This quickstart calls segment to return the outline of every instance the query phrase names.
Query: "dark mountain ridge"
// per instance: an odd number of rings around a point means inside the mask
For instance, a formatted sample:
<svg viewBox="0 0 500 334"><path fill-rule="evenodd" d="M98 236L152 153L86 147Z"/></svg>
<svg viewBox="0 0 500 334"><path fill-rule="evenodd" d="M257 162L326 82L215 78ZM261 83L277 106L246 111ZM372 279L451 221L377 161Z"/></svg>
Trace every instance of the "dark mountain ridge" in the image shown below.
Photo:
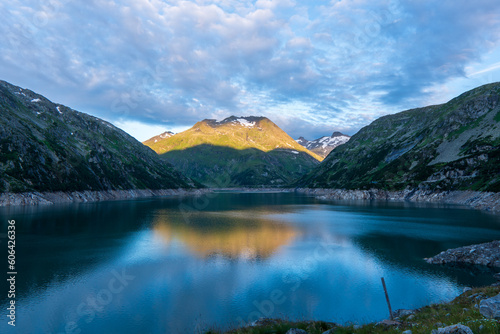
<svg viewBox="0 0 500 334"><path fill-rule="evenodd" d="M12 85L0 80L0 192L62 191L152 189L190 188L195 187L195 183L178 172L169 164L162 160L151 150L123 131L103 120L74 110L65 106L53 103L44 97L29 90Z"/></svg>
<svg viewBox="0 0 500 334"><path fill-rule="evenodd" d="M392 115L381 117L355 134L347 143L335 149L318 167L295 183L296 186L316 188L361 189L372 188L390 190L414 189L443 190L455 190L500 191L500 83L492 83L469 91L444 104L409 110Z"/></svg>

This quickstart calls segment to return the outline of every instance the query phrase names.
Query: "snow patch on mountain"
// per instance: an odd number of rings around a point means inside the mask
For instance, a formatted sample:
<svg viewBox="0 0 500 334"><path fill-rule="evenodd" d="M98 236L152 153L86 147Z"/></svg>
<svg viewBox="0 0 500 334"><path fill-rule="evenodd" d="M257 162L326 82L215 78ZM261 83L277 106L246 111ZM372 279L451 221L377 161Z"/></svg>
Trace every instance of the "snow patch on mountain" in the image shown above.
<svg viewBox="0 0 500 334"><path fill-rule="evenodd" d="M254 127L256 123L254 122L248 121L247 119L243 118L239 118L234 121L235 122L240 123L242 125L246 127Z"/></svg>
<svg viewBox="0 0 500 334"><path fill-rule="evenodd" d="M345 143L349 140L350 137L346 136L330 137L326 137L326 136L317 140L309 142L306 147L309 149L309 147L314 148L313 146L317 147L319 143L320 143L323 148L325 148L331 146L336 146L334 147L341 145Z"/></svg>
<svg viewBox="0 0 500 334"><path fill-rule="evenodd" d="M215 127L227 124L232 125L238 126L242 126L250 128L258 126L258 122L264 118L265 117L247 116L241 116L237 117L235 116L231 116L222 120L208 119L204 120L205 123L213 127Z"/></svg>
<svg viewBox="0 0 500 334"><path fill-rule="evenodd" d="M316 153L321 156L325 157L335 148L341 145L346 143L350 138L350 136L345 135L339 132L335 132L330 136L324 136L320 138L310 141L302 137L296 140L296 142L308 149Z"/></svg>

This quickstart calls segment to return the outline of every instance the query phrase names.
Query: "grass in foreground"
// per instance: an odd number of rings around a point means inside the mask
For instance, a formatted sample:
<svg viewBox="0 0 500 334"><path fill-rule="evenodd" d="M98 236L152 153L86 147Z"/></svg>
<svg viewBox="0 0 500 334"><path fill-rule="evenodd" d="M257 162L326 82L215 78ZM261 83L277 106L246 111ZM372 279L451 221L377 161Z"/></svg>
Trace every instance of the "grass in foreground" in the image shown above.
<svg viewBox="0 0 500 334"><path fill-rule="evenodd" d="M433 329L458 324L462 324L469 327L476 334L500 334L500 321L491 319L484 318L480 313L478 307L481 299L492 297L500 293L500 287L493 287L489 287L475 288L459 296L450 303L434 304L420 308L414 315L404 316L399 319L400 325L396 326L389 326L373 323L360 326L353 325L347 326L341 326L321 321L308 321L294 322L276 319L270 320L261 326L239 328L226 332L226 334L284 334L291 328L297 328L305 330L311 334L320 334L329 329L333 329L332 333L339 334L358 333L362 334L381 333L401 333L406 330L411 330L413 334L430 334ZM212 330L204 333L208 334L223 333L221 331Z"/></svg>

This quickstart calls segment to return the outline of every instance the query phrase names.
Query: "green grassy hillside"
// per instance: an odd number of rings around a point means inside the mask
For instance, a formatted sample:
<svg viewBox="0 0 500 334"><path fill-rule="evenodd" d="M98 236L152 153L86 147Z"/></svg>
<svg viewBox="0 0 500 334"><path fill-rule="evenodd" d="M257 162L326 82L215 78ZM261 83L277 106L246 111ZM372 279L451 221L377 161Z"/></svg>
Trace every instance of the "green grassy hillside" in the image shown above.
<svg viewBox="0 0 500 334"><path fill-rule="evenodd" d="M206 120L196 123L192 128L168 138L154 137L144 143L188 176L207 185L219 187L244 186L282 186L305 174L318 164L321 158L297 143L281 129L268 119L264 117L249 117L239 118L232 116L220 122L213 120Z"/></svg>

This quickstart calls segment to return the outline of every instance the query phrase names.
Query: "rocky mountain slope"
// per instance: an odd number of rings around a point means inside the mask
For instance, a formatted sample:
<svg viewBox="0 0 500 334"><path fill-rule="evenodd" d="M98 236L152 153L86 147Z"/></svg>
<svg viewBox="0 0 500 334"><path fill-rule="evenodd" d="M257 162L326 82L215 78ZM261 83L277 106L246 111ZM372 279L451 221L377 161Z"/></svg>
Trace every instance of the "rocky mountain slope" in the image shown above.
<svg viewBox="0 0 500 334"><path fill-rule="evenodd" d="M313 171L296 182L298 186L316 188L366 189L373 188L391 190L412 189L443 190L473 190L499 192L500 186L500 83L494 83L471 90L444 104L409 110L396 114L382 117L360 130L345 144L336 149Z"/></svg>
<svg viewBox="0 0 500 334"><path fill-rule="evenodd" d="M350 136L345 135L339 132L334 132L330 137L326 136L310 141L303 137L299 137L296 141L301 145L313 152L324 158L335 148L341 145L346 143L350 138Z"/></svg>
<svg viewBox="0 0 500 334"><path fill-rule="evenodd" d="M123 131L102 120L74 110L62 105L53 103L44 97L31 91L17 87L0 80L0 192L84 191L148 189L190 188L196 185L192 181L182 175L148 148Z"/></svg>
<svg viewBox="0 0 500 334"><path fill-rule="evenodd" d="M197 123L190 129L170 137L159 140L156 136L143 143L149 146L178 169L193 179L210 186L220 187L243 186L280 186L288 183L308 172L319 163L322 158L301 146L270 120L264 117L238 117L232 116L221 121L207 119Z"/></svg>

